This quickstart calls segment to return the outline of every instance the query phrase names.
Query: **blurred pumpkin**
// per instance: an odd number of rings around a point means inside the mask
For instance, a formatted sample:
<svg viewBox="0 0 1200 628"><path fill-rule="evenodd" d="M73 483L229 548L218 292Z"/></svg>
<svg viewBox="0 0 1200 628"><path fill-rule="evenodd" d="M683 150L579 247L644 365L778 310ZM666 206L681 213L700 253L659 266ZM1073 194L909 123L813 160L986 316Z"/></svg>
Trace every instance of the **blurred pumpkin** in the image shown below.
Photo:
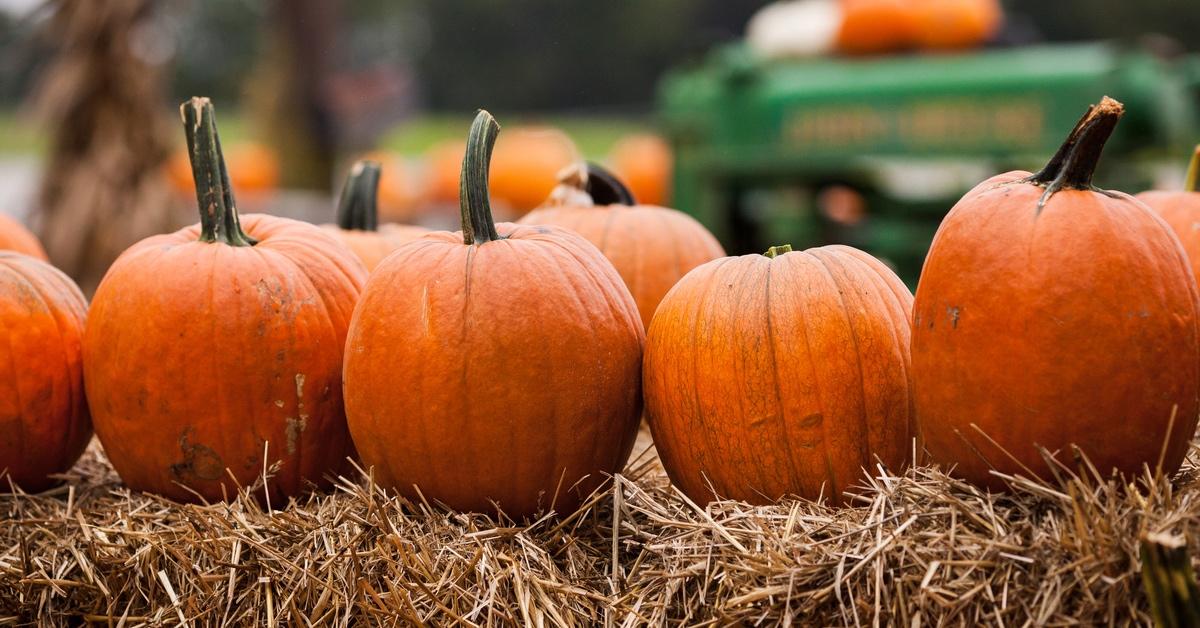
<svg viewBox="0 0 1200 628"><path fill-rule="evenodd" d="M225 151L231 184L235 193L252 197L262 195L273 191L278 187L280 176L280 167L278 158L272 149L264 145L253 142L242 142L231 146ZM189 154L187 147L183 147L173 153L167 163L167 174L172 186L183 196L195 195L195 186Z"/></svg>
<svg viewBox="0 0 1200 628"><path fill-rule="evenodd" d="M25 491L39 492L56 484L49 476L69 470L82 453L91 438L92 430L84 389L81 347L87 304L78 287L64 274L46 263L29 256L0 250L0 382L7 394L0 395L0 490L7 488L9 479Z"/></svg>
<svg viewBox="0 0 1200 628"><path fill-rule="evenodd" d="M582 167L567 170L563 182L552 196L551 202L523 216L518 223L532 225L543 224L564 227L581 235L597 247L616 268L635 299L644 326L648 327L659 303L680 278L697 266L725 255L721 245L707 229L692 217L674 209L637 203L631 193L615 176L593 163Z"/></svg>
<svg viewBox="0 0 1200 628"><path fill-rule="evenodd" d="M373 151L362 157L363 161L376 162L380 167L376 199L378 216L386 222L411 223L418 219L424 199L424 193L421 179L403 156L383 151Z"/></svg>
<svg viewBox="0 0 1200 628"><path fill-rule="evenodd" d="M491 173L489 181L492 199L509 207L515 219L543 203L557 185L559 173L566 167L580 161L580 156L572 140L563 132L555 128L538 126L517 126L506 131L496 143L492 159Z"/></svg>
<svg viewBox="0 0 1200 628"><path fill-rule="evenodd" d="M625 184L636 199L645 204L662 206L669 202L672 180L673 156L670 146L661 137L650 134L636 134L624 137L615 144L610 155L610 163L614 172Z"/></svg>
<svg viewBox="0 0 1200 628"><path fill-rule="evenodd" d="M418 226L389 223L378 225L377 191L381 191L381 166L378 162L363 160L354 165L343 188L337 213L337 224L324 225L356 254L369 272L394 250L403 244L424 235L428 230Z"/></svg>
<svg viewBox="0 0 1200 628"><path fill-rule="evenodd" d="M47 261L48 257L40 242L35 235L19 222L5 215L0 214L0 250L9 250L28 255L40 260Z"/></svg>
<svg viewBox="0 0 1200 628"><path fill-rule="evenodd" d="M207 99L195 98L181 107L199 188L200 223L176 232L147 238L127 249L109 269L96 292L86 326L83 347L85 385L96 431L114 468L130 488L158 493L179 501L214 500L234 497L239 486L250 486L262 476L264 466L279 465L263 493L277 499L296 495L310 486L328 484L330 474L344 470L353 451L342 404L342 357L351 313L367 275L362 263L329 232L304 222L257 213L239 217L220 149L212 107Z"/></svg>
<svg viewBox="0 0 1200 628"><path fill-rule="evenodd" d="M1105 145L1125 108L1107 97L1088 111L1045 167L1037 173L1009 172L980 183L953 207L939 226L923 268L915 297L912 350L914 392L921 433L932 461L979 486L1002 491L1008 485L996 472L1052 480L1060 474L1057 464L1073 467L1081 454L1105 477L1116 471L1132 479L1146 467L1171 476L1183 462L1200 416L1200 296L1185 253L1167 224L1144 204L1123 193L1094 189L1091 179Z"/></svg>
<svg viewBox="0 0 1200 628"><path fill-rule="evenodd" d="M1193 274L1200 280L1200 146L1197 146L1193 155L1183 190L1176 191L1155 190L1141 193L1136 197L1157 212L1169 225L1180 240L1189 259Z"/></svg>
<svg viewBox="0 0 1200 628"><path fill-rule="evenodd" d="M434 145L425 153L426 181L426 197L430 203L441 205L451 205L457 208L459 197L460 173L465 150L465 142L455 139L440 142Z"/></svg>
<svg viewBox="0 0 1200 628"><path fill-rule="evenodd" d="M975 48L986 43L996 35L1003 23L1003 12L998 0L911 0L914 26L913 35L914 41L919 47L932 50L959 50Z"/></svg>
<svg viewBox="0 0 1200 628"><path fill-rule="evenodd" d="M841 0L842 23L837 36L836 44L838 51L849 54L874 54L891 52L907 48L911 45L915 35L916 17L914 10L914 0Z"/></svg>
<svg viewBox="0 0 1200 628"><path fill-rule="evenodd" d="M673 483L697 503L704 504L718 497L764 504L789 495L843 502L844 493L865 481L863 469L873 469L878 459L895 474L908 464L916 431L909 374L911 293L893 272L869 254L836 244L794 253L788 246L773 248L765 254L723 258L705 264L688 273L662 301L649 328L644 366L646 412L656 448Z"/></svg>
<svg viewBox="0 0 1200 628"><path fill-rule="evenodd" d="M381 263L372 275L355 310L346 347L345 378L346 410L355 443L378 483L411 498L441 503L462 511L491 512L497 507L518 520L550 508L565 516L623 466L631 453L641 412L641 354L644 337L633 300L616 271L594 246L574 233L554 227L495 224L488 205L487 160L499 126L482 110L471 128L463 173L462 232L436 232L403 246Z"/></svg>

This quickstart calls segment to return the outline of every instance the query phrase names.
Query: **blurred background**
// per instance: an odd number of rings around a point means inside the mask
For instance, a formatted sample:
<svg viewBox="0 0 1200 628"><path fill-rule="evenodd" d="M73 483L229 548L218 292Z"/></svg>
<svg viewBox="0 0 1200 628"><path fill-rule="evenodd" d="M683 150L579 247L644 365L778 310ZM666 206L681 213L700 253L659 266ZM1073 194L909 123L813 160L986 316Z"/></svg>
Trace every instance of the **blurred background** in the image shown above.
<svg viewBox="0 0 1200 628"><path fill-rule="evenodd" d="M176 106L194 94L213 98L240 208L330 223L334 196L351 161L369 155L385 165L380 195L382 219L453 228L462 140L475 108L492 110L504 126L491 183L499 214L515 217L544 200L562 166L583 157L610 165L643 202L675 207L699 217L734 254L785 242L801 247L834 241L855 244L887 259L913 282L937 221L965 190L1000 169L1037 169L1088 105L1107 93L1126 102L1130 111L1097 183L1131 192L1147 187L1179 185L1189 147L1200 139L1200 6L1193 0L813 0L774 3L746 0L512 0L0 0L0 213L24 220L40 235L53 261L90 291L116 254L142 237L194 222L196 211Z"/></svg>

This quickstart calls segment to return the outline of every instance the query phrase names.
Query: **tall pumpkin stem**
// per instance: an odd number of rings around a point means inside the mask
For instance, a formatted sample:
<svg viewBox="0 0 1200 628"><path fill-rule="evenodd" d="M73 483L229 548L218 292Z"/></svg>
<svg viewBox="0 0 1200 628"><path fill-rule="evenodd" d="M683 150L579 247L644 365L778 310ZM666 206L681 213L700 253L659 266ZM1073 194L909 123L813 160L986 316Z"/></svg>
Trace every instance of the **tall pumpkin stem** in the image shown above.
<svg viewBox="0 0 1200 628"><path fill-rule="evenodd" d="M232 246L252 246L258 242L242 230L217 130L214 109L208 98L194 97L180 106L200 213L201 231L199 240L205 242L219 242Z"/></svg>
<svg viewBox="0 0 1200 628"><path fill-rule="evenodd" d="M494 145L501 127L490 113L481 109L473 121L469 134L460 177L460 209L464 244L481 244L500 239L496 229L490 206L488 184L489 167Z"/></svg>
<svg viewBox="0 0 1200 628"><path fill-rule="evenodd" d="M381 165L376 161L360 160L354 164L343 187L337 212L337 224L339 228L346 230L376 231L378 227L377 193L381 172Z"/></svg>
<svg viewBox="0 0 1200 628"><path fill-rule="evenodd" d="M1039 212L1054 194L1062 190L1092 190L1092 179L1105 145L1111 136L1124 112L1124 106L1119 102L1106 96L1096 105L1091 106L1072 131L1064 143L1043 169L1025 181L1046 187L1038 206Z"/></svg>
<svg viewBox="0 0 1200 628"><path fill-rule="evenodd" d="M1200 145L1197 145L1189 166L1185 183L1185 190L1191 192L1200 192Z"/></svg>
<svg viewBox="0 0 1200 628"><path fill-rule="evenodd" d="M636 205L636 201L632 193L624 183L612 172L595 163L587 162L587 178L585 190L597 206L612 205L618 205L631 206Z"/></svg>

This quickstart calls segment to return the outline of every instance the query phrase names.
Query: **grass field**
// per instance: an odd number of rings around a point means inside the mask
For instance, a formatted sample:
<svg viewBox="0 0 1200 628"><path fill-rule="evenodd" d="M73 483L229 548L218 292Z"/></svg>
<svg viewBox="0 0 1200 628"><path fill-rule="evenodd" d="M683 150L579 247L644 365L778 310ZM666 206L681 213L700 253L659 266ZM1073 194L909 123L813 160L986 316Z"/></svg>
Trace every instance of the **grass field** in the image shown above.
<svg viewBox="0 0 1200 628"><path fill-rule="evenodd" d="M586 157L597 159L606 155L614 142L625 134L651 129L649 122L615 117L540 116L508 114L499 119L504 126L531 123L547 124L560 128L569 134ZM417 117L398 125L381 136L378 147L407 154L419 154L442 140L464 138L471 119L469 115L430 114ZM40 154L47 147L47 132L27 114L12 111L0 111L0 155ZM235 112L221 114L219 120L223 143L230 144L253 137L253 131L244 117Z"/></svg>

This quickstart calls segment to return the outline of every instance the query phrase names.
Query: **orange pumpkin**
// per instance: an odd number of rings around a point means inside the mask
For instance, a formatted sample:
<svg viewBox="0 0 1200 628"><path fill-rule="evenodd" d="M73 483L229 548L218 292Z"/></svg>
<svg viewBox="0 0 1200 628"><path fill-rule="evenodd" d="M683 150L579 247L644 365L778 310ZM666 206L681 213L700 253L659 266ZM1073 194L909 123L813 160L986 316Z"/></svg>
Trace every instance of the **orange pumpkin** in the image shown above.
<svg viewBox="0 0 1200 628"><path fill-rule="evenodd" d="M571 171L556 195L579 192L582 197L572 197L562 205L546 205L522 217L518 223L532 225L540 224L560 226L576 232L594 244L612 262L636 301L644 326L648 327L659 302L679 279L696 266L726 255L718 241L694 218L677 210L635 203L632 195L615 176L592 163L586 167ZM585 186L585 190L576 190L575 186Z"/></svg>
<svg viewBox="0 0 1200 628"><path fill-rule="evenodd" d="M460 140L447 140L434 145L425 155L427 174L427 199L433 204L458 206L459 201L459 188L461 167L465 151L465 144Z"/></svg>
<svg viewBox="0 0 1200 628"><path fill-rule="evenodd" d="M235 193L251 196L260 196L274 191L279 185L280 167L278 158L272 149L264 145L252 142L243 142L230 147L227 158L232 187ZM189 150L185 147L173 153L166 166L168 178L174 188L182 195L191 195L195 193L195 184L193 178Z"/></svg>
<svg viewBox="0 0 1200 628"><path fill-rule="evenodd" d="M1150 191L1139 194L1137 198L1155 210L1168 224L1180 240L1189 258L1194 277L1200 278L1200 146L1196 146L1183 191Z"/></svg>
<svg viewBox="0 0 1200 628"><path fill-rule="evenodd" d="M263 497L278 498L298 494L310 482L324 485L328 474L342 470L353 450L343 413L341 368L346 329L367 272L357 258L326 231L307 223L265 215L238 216L223 161L210 102L197 97L181 107L193 160L202 222L175 233L150 237L132 246L116 260L98 287L87 324L83 347L86 388L96 431L116 471L130 488L158 493L180 501L223 499L254 483L268 465L280 464Z"/></svg>
<svg viewBox="0 0 1200 628"><path fill-rule="evenodd" d="M381 179L381 165L377 162L363 160L354 165L343 189L338 209L336 225L322 225L334 234L357 255L369 273L383 259L402 244L426 234L428 230L418 226L393 224L378 225L376 198Z"/></svg>
<svg viewBox="0 0 1200 628"><path fill-rule="evenodd" d="M462 233L437 232L407 244L383 261L372 275L355 311L347 344L345 379L347 417L362 460L374 468L374 480L411 498L441 502L457 510L487 512L497 507L510 516L522 518L547 508L567 514L627 461L636 435L641 409L641 356L644 337L633 300L616 271L594 246L575 234L555 227L494 224L488 203L487 162L499 125L482 110L472 126L463 168Z"/></svg>
<svg viewBox="0 0 1200 628"><path fill-rule="evenodd" d="M913 40L916 26L913 0L842 0L842 23L836 41L837 50L849 54L873 54L891 52L909 47Z"/></svg>
<svg viewBox="0 0 1200 628"><path fill-rule="evenodd" d="M630 135L617 142L611 151L610 160L614 172L628 187L634 196L643 203L651 205L664 205L669 201L672 176L673 156L669 145L660 137L647 134Z"/></svg>
<svg viewBox="0 0 1200 628"><path fill-rule="evenodd" d="M999 0L912 0L914 42L920 47L935 50L960 50L978 47L992 39L1003 25L1003 14Z"/></svg>
<svg viewBox="0 0 1200 628"><path fill-rule="evenodd" d="M530 126L513 128L497 141L492 161L490 177L490 188L493 200L503 204L511 210L513 217L518 217L542 204L557 185L559 173L566 167L576 163L580 160L579 154L572 140L559 130L549 127Z"/></svg>
<svg viewBox="0 0 1200 628"><path fill-rule="evenodd" d="M908 464L915 432L908 375L911 295L895 274L873 257L847 246L828 246L795 253L787 247L772 248L767 254L724 258L700 266L683 278L661 303L648 332L644 376L647 417L659 455L673 483L700 504L719 496L763 505L788 495L842 502L844 492L864 481L863 468L873 468L877 458L895 471Z"/></svg>
<svg viewBox="0 0 1200 628"><path fill-rule="evenodd" d="M1077 447L1102 472L1139 473L1145 465L1171 473L1179 468L1196 428L1200 404L1200 340L1197 329L1200 298L1184 252L1168 226L1147 207L1124 193L1095 190L1090 181L1105 143L1125 109L1107 97L1087 113L1049 164L1038 173L1010 172L985 181L961 199L942 222L927 257L916 295L912 352L915 399L922 434L932 459L977 485L1001 490L1006 483L990 472L1054 477L1040 447L1071 467Z"/></svg>
<svg viewBox="0 0 1200 628"><path fill-rule="evenodd" d="M49 475L68 471L85 449L93 433L84 392L81 346L87 304L78 287L64 274L46 263L28 256L0 250L0 379L7 392L0 397L0 489L7 489L9 479L26 491L39 492L56 484Z"/></svg>
<svg viewBox="0 0 1200 628"><path fill-rule="evenodd" d="M382 151L375 151L364 156L363 160L380 163L381 170L378 178L377 193L377 214L386 221L404 223L412 222L418 217L423 201L422 182L405 159L401 156Z"/></svg>
<svg viewBox="0 0 1200 628"><path fill-rule="evenodd" d="M8 250L27 255L43 261L48 261L47 254L36 236L19 222L5 215L0 214L0 250Z"/></svg>

